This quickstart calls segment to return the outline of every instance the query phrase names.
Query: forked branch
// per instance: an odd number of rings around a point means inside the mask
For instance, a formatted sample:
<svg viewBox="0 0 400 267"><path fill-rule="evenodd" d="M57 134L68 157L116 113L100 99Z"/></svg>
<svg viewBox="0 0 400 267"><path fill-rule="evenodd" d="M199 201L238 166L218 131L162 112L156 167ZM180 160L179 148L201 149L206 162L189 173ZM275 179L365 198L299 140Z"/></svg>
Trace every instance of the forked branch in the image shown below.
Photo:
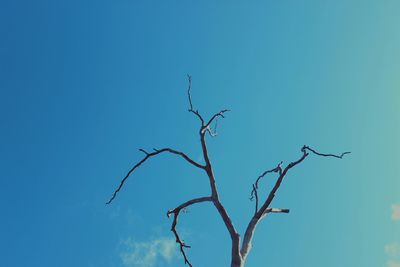
<svg viewBox="0 0 400 267"><path fill-rule="evenodd" d="M190 200L173 209L174 210L169 210L167 213L168 219L172 213L174 217L172 223L171 230L173 233L175 237L176 241L176 243L178 243L180 247L180 251L184 259L184 263L190 265L188 266L193 267L188 258L185 251L185 248L190 248L190 246L185 243L180 237L180 236L177 231L176 227L178 222L178 218L181 211L194 204L208 201L212 201L212 197L200 197L202 198L198 198Z"/></svg>
<svg viewBox="0 0 400 267"><path fill-rule="evenodd" d="M205 127L209 127L213 121L217 119L218 117L225 118L224 113L225 115L225 113L230 111L229 109L225 109L223 110L222 110L212 116L205 126Z"/></svg>
<svg viewBox="0 0 400 267"><path fill-rule="evenodd" d="M207 131L212 137L216 136L216 125L213 132L211 128L211 124L214 120L216 121L218 117L225 118L223 114L231 110L225 109L224 109L215 114L209 119L207 123L205 123L205 121L200 113L197 109L194 109L192 100L191 91L192 83L192 79L190 75L187 75L188 81L188 86L187 93L188 97L189 107L188 111L192 113L197 117L198 117L201 122L201 133L203 134Z"/></svg>
<svg viewBox="0 0 400 267"><path fill-rule="evenodd" d="M256 198L256 211L249 223L246 230L243 241L241 249L241 255L244 260L249 253L251 246L251 241L254 234L255 229L260 220L265 217L268 213L279 212L289 212L289 209L271 209L270 205L272 202L288 171L305 160L308 156L310 152L316 155L326 157L332 157L341 159L345 155L351 152L345 152L339 155L331 154L327 154L321 153L307 146L303 146L301 150L302 154L300 158L295 161L290 163L282 170L280 163L275 169L265 171L262 175L261 174L253 185L252 194L252 198ZM279 176L265 201L262 206L258 210L258 181L268 173L272 172L279 172Z"/></svg>
<svg viewBox="0 0 400 267"><path fill-rule="evenodd" d="M265 171L256 179L255 183L253 183L252 188L250 199L251 201L254 200L255 200L255 213L257 213L258 209L258 193L259 183L261 179L269 173L279 173L279 176L282 172L282 170L281 166L283 163L282 161L273 169Z"/></svg>

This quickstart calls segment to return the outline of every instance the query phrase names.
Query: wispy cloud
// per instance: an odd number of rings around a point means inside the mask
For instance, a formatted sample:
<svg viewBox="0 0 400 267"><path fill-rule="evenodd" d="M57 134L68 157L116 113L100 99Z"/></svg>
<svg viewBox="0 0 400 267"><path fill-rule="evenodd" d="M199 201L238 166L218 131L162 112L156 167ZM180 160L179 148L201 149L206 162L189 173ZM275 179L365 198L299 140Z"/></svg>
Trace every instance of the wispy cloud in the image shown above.
<svg viewBox="0 0 400 267"><path fill-rule="evenodd" d="M123 242L126 250L122 253L120 255L123 265L127 267L151 267L155 266L157 262L161 259L165 261L169 262L175 257L176 253L176 245L174 239L168 238L163 238L155 239L145 242L138 242L134 240L130 238Z"/></svg>
<svg viewBox="0 0 400 267"><path fill-rule="evenodd" d="M400 262L392 261L388 261L387 263L387 267L400 267Z"/></svg>
<svg viewBox="0 0 400 267"><path fill-rule="evenodd" d="M393 243L385 245L385 252L391 257L399 257L400 255L400 244L396 242Z"/></svg>
<svg viewBox="0 0 400 267"><path fill-rule="evenodd" d="M400 243L396 242L392 242L392 243L385 245L385 251L388 255L390 259L387 263L387 267L400 267ZM400 204L394 204L391 206L392 210L392 220L395 221L399 221L400 219Z"/></svg>
<svg viewBox="0 0 400 267"><path fill-rule="evenodd" d="M399 220L400 220L400 204L393 204L392 207L392 219L396 221Z"/></svg>

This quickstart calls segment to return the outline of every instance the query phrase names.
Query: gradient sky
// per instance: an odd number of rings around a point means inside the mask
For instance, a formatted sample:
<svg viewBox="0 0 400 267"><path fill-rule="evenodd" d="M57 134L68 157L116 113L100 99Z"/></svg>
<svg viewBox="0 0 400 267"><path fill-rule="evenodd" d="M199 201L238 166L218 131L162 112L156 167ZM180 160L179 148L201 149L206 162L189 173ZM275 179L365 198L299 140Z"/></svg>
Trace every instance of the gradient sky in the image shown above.
<svg viewBox="0 0 400 267"><path fill-rule="evenodd" d="M184 266L181 256L175 252L166 211L191 198L209 194L207 177L176 157L163 155L147 163L136 171L110 207L104 204L128 169L143 156L137 149L169 146L183 151L200 161L201 151L198 140L198 122L188 111L186 73L193 75L193 103L205 117L223 108L232 110L218 125L219 136L208 141L221 197L237 228L242 234L255 206L248 199L252 182L264 170L274 167L281 159L286 163L299 158L301 145L306 144L322 152L337 153L350 150L352 154L341 160L311 156L288 175L272 205L290 209L290 214L276 214L265 219L258 228L246 267L272 266L277 267L400 267L400 118L400 30L400 2L396 0L274 1L187 1L90 0L45 1L1 0L0 5L0 98L1 176L0 265L8 267L153 267ZM179 229L187 243L193 246L188 253L195 267L220 267L229 265L230 247L228 234L212 205L201 204L181 215ZM264 197L274 180L269 176L263 184Z"/></svg>

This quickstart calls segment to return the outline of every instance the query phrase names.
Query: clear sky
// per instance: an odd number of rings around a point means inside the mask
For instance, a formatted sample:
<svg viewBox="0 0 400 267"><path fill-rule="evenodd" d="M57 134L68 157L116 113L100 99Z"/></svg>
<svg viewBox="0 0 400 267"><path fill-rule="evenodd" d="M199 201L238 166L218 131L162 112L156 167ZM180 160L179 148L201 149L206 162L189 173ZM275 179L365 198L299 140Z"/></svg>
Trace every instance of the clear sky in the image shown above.
<svg viewBox="0 0 400 267"><path fill-rule="evenodd" d="M288 175L274 201L274 207L291 208L290 214L276 214L265 219L258 228L246 267L400 267L400 104L400 2L396 0L358 0L216 1L95 0L44 1L1 0L0 5L0 182L0 265L7 267L154 267L185 266L175 248L166 211L191 198L209 194L207 177L176 157L164 155L149 162L136 171L110 207L104 204L128 169L144 156L137 149L169 146L184 151L198 161L201 155L198 139L198 122L188 111L186 73L193 75L193 103L206 117L225 107L232 110L218 125L219 136L208 141L221 198L236 226L242 234L255 205L248 199L252 182L264 170L275 166L281 159L286 163L299 158L301 145L306 144L322 152L337 153L350 150L352 154L341 160L311 156ZM193 207L180 217L179 228L183 237L192 248L187 252L195 267L228 267L230 251L229 236L213 206L205 204ZM268 177L260 191L265 196L274 179Z"/></svg>

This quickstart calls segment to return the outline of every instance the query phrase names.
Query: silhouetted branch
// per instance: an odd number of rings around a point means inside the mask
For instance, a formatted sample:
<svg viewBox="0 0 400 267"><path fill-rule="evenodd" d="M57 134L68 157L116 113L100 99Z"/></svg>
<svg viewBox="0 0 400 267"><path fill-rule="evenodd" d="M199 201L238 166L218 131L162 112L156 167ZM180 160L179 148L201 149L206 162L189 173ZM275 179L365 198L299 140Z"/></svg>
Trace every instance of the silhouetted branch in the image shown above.
<svg viewBox="0 0 400 267"><path fill-rule="evenodd" d="M259 222L265 215L274 211L274 209L270 209L269 207L275 196L288 171L294 167L299 164L309 155L308 151L319 156L341 158L345 155L351 152L343 152L340 156L333 154L328 154L320 153L312 149L307 146L303 146L301 149L302 155L299 159L295 161L290 163L282 170L280 166L281 164L276 168L271 170L266 171L262 174L265 174L275 171L279 172L279 176L269 194L267 198L259 210L256 211L249 223L246 230L242 244L241 251L241 255L244 260L249 253L251 246L251 241L256 227ZM258 197L257 192L258 186L253 184L253 190L255 198L258 206ZM279 212L283 212L282 210Z"/></svg>
<svg viewBox="0 0 400 267"><path fill-rule="evenodd" d="M203 128L204 126L204 120L200 114L198 110L194 110L191 95L191 90L192 80L190 75L187 75L188 81L188 89L187 91L189 103L189 107L188 111L192 113L197 116L200 120Z"/></svg>
<svg viewBox="0 0 400 267"><path fill-rule="evenodd" d="M333 157L342 159L344 155L349 154L352 152L344 152L340 155L330 154L326 154L320 153L311 148L307 146L304 146L303 149L308 150L317 155L325 157Z"/></svg>
<svg viewBox="0 0 400 267"><path fill-rule="evenodd" d="M145 154L145 157L132 167L121 181L120 184L116 190L115 190L110 199L106 204L110 204L115 198L117 194L122 188L124 184L133 171L143 164L146 161L150 158L164 152L167 152L181 156L184 159L191 164L198 168L203 169L206 167L196 162L189 157L184 153L170 148L164 148L162 149L155 149L153 150L155 151L150 153L142 149L138 149Z"/></svg>
<svg viewBox="0 0 400 267"><path fill-rule="evenodd" d="M214 132L211 128L211 123L219 117L220 117L224 118L224 113L225 113L231 110L225 109L220 111L212 116L210 120L205 124L205 121L197 109L194 109L192 100L191 91L192 83L192 79L190 75L187 75L188 79L188 88L187 93L188 95L189 107L188 111L192 113L198 117L201 122L201 132L203 133L207 132L211 135L210 136L214 137L217 135L216 130L217 123L214 129Z"/></svg>
<svg viewBox="0 0 400 267"><path fill-rule="evenodd" d="M200 197L202 198L198 198L190 200L182 204L174 209L167 212L167 215L169 218L172 213L174 217L171 228L171 230L174 234L176 241L176 243L178 243L180 247L180 251L184 259L185 264L187 264L191 267L192 267L192 265L189 260L186 254L184 249L186 248L190 248L190 246L184 243L184 242L180 237L178 233L176 228L178 220L178 217L181 211L185 209L189 206L194 204L208 201L212 201L212 197Z"/></svg>
<svg viewBox="0 0 400 267"><path fill-rule="evenodd" d="M251 193L250 200L254 200L254 198L256 202L255 205L255 213L257 213L258 209L258 186L259 182L266 174L274 172L276 173L277 171L280 175L282 171L281 166L284 163L282 162L281 162L273 169L265 171L257 178L255 183L252 185L252 189Z"/></svg>
<svg viewBox="0 0 400 267"><path fill-rule="evenodd" d="M209 127L212 122L219 117L224 118L225 118L224 113L231 111L227 109L223 109L225 110L222 110L219 112L213 115L210 120L209 120L205 126L206 128Z"/></svg>
<svg viewBox="0 0 400 267"><path fill-rule="evenodd" d="M315 154L320 156L327 157L331 157L340 158L340 159L345 155L351 153L349 152L345 152L340 155L340 156L333 154L326 154L320 153L312 149L307 146L303 146L301 150L303 154L297 161L292 162L286 166L286 168L282 171L281 171L280 175L275 184L275 185L269 194L267 199L260 210L263 214L264 213L271 203L274 197L276 192L280 186L286 174L289 170L297 165L303 161L309 154L307 151L310 151Z"/></svg>
<svg viewBox="0 0 400 267"><path fill-rule="evenodd" d="M211 125L206 128L206 130L209 134L212 137L216 137L218 135L217 130L218 123L218 119L215 119L215 124L213 128L212 129Z"/></svg>

